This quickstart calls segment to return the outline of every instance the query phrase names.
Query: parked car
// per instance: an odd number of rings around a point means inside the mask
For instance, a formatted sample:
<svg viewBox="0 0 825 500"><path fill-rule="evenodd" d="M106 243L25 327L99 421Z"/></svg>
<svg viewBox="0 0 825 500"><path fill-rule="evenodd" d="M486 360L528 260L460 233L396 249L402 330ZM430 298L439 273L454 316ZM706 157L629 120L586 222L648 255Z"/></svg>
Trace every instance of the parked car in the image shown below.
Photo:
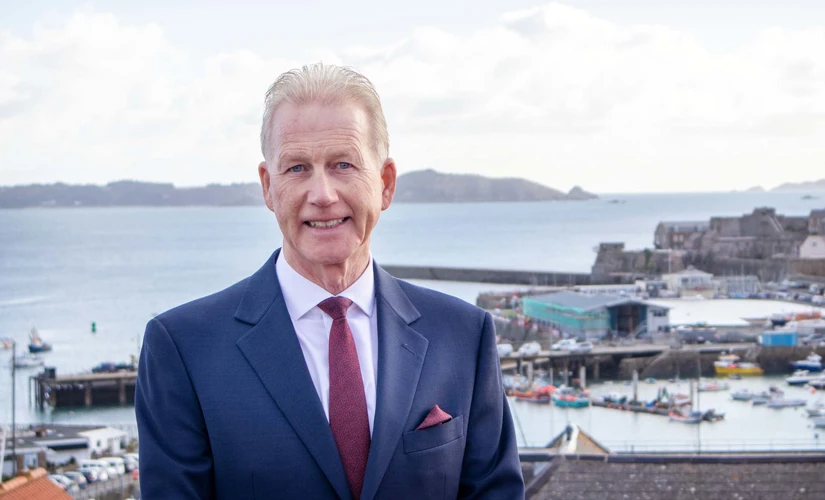
<svg viewBox="0 0 825 500"><path fill-rule="evenodd" d="M570 338L572 339L564 339L557 342L552 345L551 348L552 351L570 351L575 347L577 343L576 339Z"/></svg>
<svg viewBox="0 0 825 500"><path fill-rule="evenodd" d="M68 478L75 482L81 490L86 489L89 482L84 474L78 471L70 471L68 472L64 472L63 475Z"/></svg>
<svg viewBox="0 0 825 500"><path fill-rule="evenodd" d="M535 342L529 342L519 346L518 353L520 356L537 355L541 352L541 347L539 343Z"/></svg>
<svg viewBox="0 0 825 500"><path fill-rule="evenodd" d="M126 469L124 459L120 457L115 457L110 456L106 457L99 459L105 462L111 467L115 469L118 475L126 474Z"/></svg>
<svg viewBox="0 0 825 500"><path fill-rule="evenodd" d="M94 483L100 481L100 473L101 469L94 467L83 467L76 470L76 472L81 473L86 479L87 483Z"/></svg>
<svg viewBox="0 0 825 500"><path fill-rule="evenodd" d="M571 350L571 352L584 353L592 351L594 347L592 343L588 341L578 342L580 343L575 344Z"/></svg>
<svg viewBox="0 0 825 500"><path fill-rule="evenodd" d="M67 477L63 475L53 474L49 475L49 479L64 490L70 493L77 493L80 489L77 483L76 483Z"/></svg>

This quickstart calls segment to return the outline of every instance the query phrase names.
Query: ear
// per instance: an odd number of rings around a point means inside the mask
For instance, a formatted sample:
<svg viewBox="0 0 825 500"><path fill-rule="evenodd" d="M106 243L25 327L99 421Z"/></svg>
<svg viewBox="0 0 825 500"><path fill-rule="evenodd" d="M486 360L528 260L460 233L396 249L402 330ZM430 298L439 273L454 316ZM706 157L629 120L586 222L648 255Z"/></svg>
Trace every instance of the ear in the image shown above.
<svg viewBox="0 0 825 500"><path fill-rule="evenodd" d="M270 189L271 181L269 172L267 166L265 159L259 164L258 169L262 190L263 197L266 204L269 209L274 212L273 202L270 195Z"/></svg>
<svg viewBox="0 0 825 500"><path fill-rule="evenodd" d="M395 162L391 158L387 158L382 166L381 177L383 183L382 198L382 210L386 210L391 205L396 188L396 180L397 174Z"/></svg>

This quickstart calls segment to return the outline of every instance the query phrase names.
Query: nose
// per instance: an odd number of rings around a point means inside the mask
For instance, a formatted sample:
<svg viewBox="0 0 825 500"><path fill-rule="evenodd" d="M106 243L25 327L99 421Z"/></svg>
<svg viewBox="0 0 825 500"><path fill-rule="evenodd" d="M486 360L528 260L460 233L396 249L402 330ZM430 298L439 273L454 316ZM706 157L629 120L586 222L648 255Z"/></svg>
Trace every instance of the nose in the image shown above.
<svg viewBox="0 0 825 500"><path fill-rule="evenodd" d="M316 206L325 207L334 204L338 199L336 190L333 181L328 173L325 169L316 169L309 180L308 198L308 202Z"/></svg>

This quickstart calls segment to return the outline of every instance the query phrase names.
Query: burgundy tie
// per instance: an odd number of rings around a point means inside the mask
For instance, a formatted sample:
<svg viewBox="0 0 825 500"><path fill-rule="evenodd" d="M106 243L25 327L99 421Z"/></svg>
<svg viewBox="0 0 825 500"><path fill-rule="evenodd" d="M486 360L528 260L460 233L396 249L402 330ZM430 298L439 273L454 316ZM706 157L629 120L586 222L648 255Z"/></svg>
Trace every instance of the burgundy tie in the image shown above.
<svg viewBox="0 0 825 500"><path fill-rule="evenodd" d="M366 400L357 352L353 337L346 318L346 313L352 301L343 297L332 297L321 302L318 307L333 319L329 342L329 417L330 425L353 497L358 500L361 494L371 439Z"/></svg>

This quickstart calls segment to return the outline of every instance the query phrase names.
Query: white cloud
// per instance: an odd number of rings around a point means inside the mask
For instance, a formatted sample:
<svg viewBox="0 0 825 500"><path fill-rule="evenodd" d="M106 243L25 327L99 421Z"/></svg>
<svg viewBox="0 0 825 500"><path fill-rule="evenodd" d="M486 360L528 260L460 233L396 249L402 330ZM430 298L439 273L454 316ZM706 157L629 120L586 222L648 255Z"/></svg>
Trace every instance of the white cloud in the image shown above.
<svg viewBox="0 0 825 500"><path fill-rule="evenodd" d="M374 81L385 102L394 153L402 171L427 168L501 176L524 176L565 190L577 183L596 191L715 190L820 178L825 170L825 40L825 27L793 32L767 27L756 39L743 41L736 49L720 51L702 44L690 34L655 25L623 25L599 19L582 10L554 3L542 7L503 15L497 24L463 35L422 26L388 46L320 47L315 51L321 60L355 66ZM257 139L263 92L278 73L306 61L268 60L251 51L215 54L205 59L171 45L158 25L133 26L104 13L81 11L57 26L36 26L30 35L0 34L0 184L55 180L103 182L121 178L168 180L186 184L255 180L254 167L259 159Z"/></svg>

